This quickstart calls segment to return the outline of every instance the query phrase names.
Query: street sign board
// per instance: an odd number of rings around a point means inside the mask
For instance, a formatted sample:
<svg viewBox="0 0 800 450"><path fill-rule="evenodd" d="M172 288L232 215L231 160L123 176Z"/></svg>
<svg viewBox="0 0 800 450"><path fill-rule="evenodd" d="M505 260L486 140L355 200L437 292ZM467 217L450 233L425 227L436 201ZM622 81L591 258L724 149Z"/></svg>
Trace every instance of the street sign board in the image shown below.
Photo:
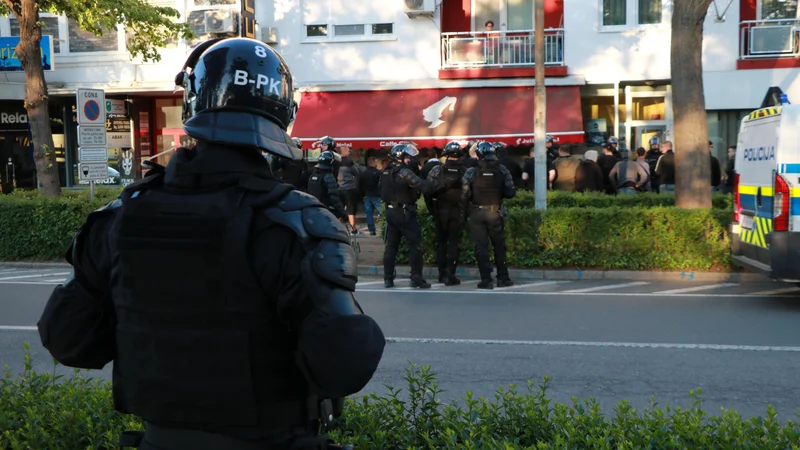
<svg viewBox="0 0 800 450"><path fill-rule="evenodd" d="M79 159L78 157L80 163L87 162L108 162L108 149L104 147L79 147Z"/></svg>
<svg viewBox="0 0 800 450"><path fill-rule="evenodd" d="M104 91L99 89L77 89L76 94L78 125L104 125L106 121L106 115Z"/></svg>
<svg viewBox="0 0 800 450"><path fill-rule="evenodd" d="M78 145L81 147L85 146L88 147L105 147L107 142L106 137L106 129L105 125L78 125Z"/></svg>
<svg viewBox="0 0 800 450"><path fill-rule="evenodd" d="M125 115L126 113L125 101L116 99L106 99L105 102L106 114L112 114Z"/></svg>
<svg viewBox="0 0 800 450"><path fill-rule="evenodd" d="M90 181L103 180L108 178L108 162L93 162L91 163L79 163L78 172L80 181Z"/></svg>

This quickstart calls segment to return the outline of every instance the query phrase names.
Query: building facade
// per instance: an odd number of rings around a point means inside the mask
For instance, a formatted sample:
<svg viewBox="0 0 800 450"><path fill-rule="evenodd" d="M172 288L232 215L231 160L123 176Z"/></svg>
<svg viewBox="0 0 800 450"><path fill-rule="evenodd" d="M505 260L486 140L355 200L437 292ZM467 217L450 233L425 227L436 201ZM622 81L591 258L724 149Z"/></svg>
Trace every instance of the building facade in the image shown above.
<svg viewBox="0 0 800 450"><path fill-rule="evenodd" d="M98 88L106 90L110 165L119 175L111 174L105 184L126 184L141 176L139 161L151 157L164 164L177 146L189 143L181 124L181 93L174 90L174 80L193 44L217 35L245 35L264 41L279 51L292 69L300 108L291 134L301 138L309 151L317 138L328 134L346 146L370 151L388 147L401 140L413 140L423 147L441 147L450 139L477 138L504 141L518 154L526 154L533 142L534 32L534 0L385 0L366 2L335 0L151 0L155 4L183 11L180 21L189 21L198 39L164 43L158 64L130 59L122 26L97 37L79 29L74 21L42 13L43 33L48 37L45 62L54 135L63 186L77 186L75 89ZM547 93L546 129L558 141L595 145L614 135L628 148L643 147L651 136L671 137L673 125L670 74L670 2L666 0L545 0L545 69ZM720 158L726 146L735 144L740 118L760 104L769 86L780 86L790 99L800 99L797 3L774 0L722 0L713 2L704 25L704 79L709 135ZM0 17L0 114L0 178L24 188L36 185L24 106L25 82L8 47L19 30L14 18Z"/></svg>

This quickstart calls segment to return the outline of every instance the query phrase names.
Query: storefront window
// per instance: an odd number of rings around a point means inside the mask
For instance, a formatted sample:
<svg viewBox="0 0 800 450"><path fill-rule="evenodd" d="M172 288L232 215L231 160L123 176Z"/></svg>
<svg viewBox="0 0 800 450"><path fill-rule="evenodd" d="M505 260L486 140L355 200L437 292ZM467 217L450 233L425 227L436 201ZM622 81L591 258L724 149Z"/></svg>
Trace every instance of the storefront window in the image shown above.
<svg viewBox="0 0 800 450"><path fill-rule="evenodd" d="M186 135L183 129L182 116L182 99L178 98L163 98L155 100L155 107L154 111L155 117L154 125L155 145L153 160L160 165L166 166L169 162L174 154L175 149L181 146L188 146L192 144L192 139Z"/></svg>
<svg viewBox="0 0 800 450"><path fill-rule="evenodd" d="M665 97L634 97L632 100L632 120L666 120L665 111Z"/></svg>

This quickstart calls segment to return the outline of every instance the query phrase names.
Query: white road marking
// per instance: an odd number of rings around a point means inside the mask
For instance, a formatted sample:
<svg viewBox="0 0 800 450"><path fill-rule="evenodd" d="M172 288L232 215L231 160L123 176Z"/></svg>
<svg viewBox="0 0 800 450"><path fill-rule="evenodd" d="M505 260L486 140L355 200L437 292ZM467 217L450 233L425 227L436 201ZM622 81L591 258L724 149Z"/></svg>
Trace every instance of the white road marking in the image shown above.
<svg viewBox="0 0 800 450"><path fill-rule="evenodd" d="M592 292L596 291L627 287L640 286L649 284L649 282L631 282L629 283L618 284L608 285L604 285L587 288L563 291L561 292L570 293L575 293Z"/></svg>
<svg viewBox="0 0 800 450"><path fill-rule="evenodd" d="M385 341L393 343L445 344L472 344L495 345L517 345L540 346L573 346L596 347L618 347L641 348L687 349L692 350L719 350L752 351L800 352L800 347L794 346L764 346L742 345L698 344L664 343L611 342L557 341L500 340L476 339L417 338L387 337Z"/></svg>
<svg viewBox="0 0 800 450"><path fill-rule="evenodd" d="M359 282L356 284L356 288L357 290L359 286L373 285L378 284L383 284L384 282L383 280L378 280L380 281Z"/></svg>
<svg viewBox="0 0 800 450"><path fill-rule="evenodd" d="M547 341L513 340L469 339L425 338L385 337L386 342L395 343L438 344L516 345L539 346L569 346L592 347L641 348L679 349L696 350L766 351L783 352L800 352L800 347L794 346L766 346L744 345L698 344L664 343L612 342L574 341ZM10 326L0 325L0 330L17 331L38 331L37 326Z"/></svg>
<svg viewBox="0 0 800 450"><path fill-rule="evenodd" d="M497 291L506 290L517 289L531 287L535 287L551 285L561 284L568 283L567 281L539 281L541 282L530 283L510 286L504 287L497 287L493 289Z"/></svg>
<svg viewBox="0 0 800 450"><path fill-rule="evenodd" d="M31 275L26 275L10 277L6 277L0 278L0 281L27 278L44 277L48 277L64 275L67 275L71 272L65 272L61 273L52 273L42 274L42 273Z"/></svg>
<svg viewBox="0 0 800 450"><path fill-rule="evenodd" d="M704 285L685 288L675 289L656 292L653 294L667 294L693 292L712 289L726 287L736 286L738 283L722 283L718 284Z"/></svg>
<svg viewBox="0 0 800 450"><path fill-rule="evenodd" d="M786 294L800 291L800 287L790 287L788 288L778 289L763 291L749 293L746 295L767 295Z"/></svg>
<svg viewBox="0 0 800 450"><path fill-rule="evenodd" d="M421 295L426 294L451 294L494 295L541 296L616 296L623 297L627 296L636 297L697 297L720 298L739 298L746 297L750 294L742 293L714 294L678 293L624 293L602 292L585 292L573 293L554 291L508 291L486 290L475 289L471 290L432 290L374 289L365 289L363 290L357 290L356 293L390 293L413 294Z"/></svg>

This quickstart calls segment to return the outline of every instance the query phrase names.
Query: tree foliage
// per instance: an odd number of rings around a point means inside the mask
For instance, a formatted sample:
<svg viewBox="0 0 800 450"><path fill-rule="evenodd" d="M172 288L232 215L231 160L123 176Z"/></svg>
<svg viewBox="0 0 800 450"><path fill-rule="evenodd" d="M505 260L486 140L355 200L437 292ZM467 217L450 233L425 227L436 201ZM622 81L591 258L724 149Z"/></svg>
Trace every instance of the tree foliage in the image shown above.
<svg viewBox="0 0 800 450"><path fill-rule="evenodd" d="M132 58L140 58L144 61L161 61L158 51L166 40L173 38L190 39L194 37L188 23L177 23L176 20L180 18L180 12L173 8L154 6L143 0L34 0L39 11L65 16L76 21L82 29L97 35L101 35L109 30L116 31L117 24L124 24L127 34L127 48ZM10 13L16 17L22 13L22 2L31 0L0 0L0 14Z"/></svg>

